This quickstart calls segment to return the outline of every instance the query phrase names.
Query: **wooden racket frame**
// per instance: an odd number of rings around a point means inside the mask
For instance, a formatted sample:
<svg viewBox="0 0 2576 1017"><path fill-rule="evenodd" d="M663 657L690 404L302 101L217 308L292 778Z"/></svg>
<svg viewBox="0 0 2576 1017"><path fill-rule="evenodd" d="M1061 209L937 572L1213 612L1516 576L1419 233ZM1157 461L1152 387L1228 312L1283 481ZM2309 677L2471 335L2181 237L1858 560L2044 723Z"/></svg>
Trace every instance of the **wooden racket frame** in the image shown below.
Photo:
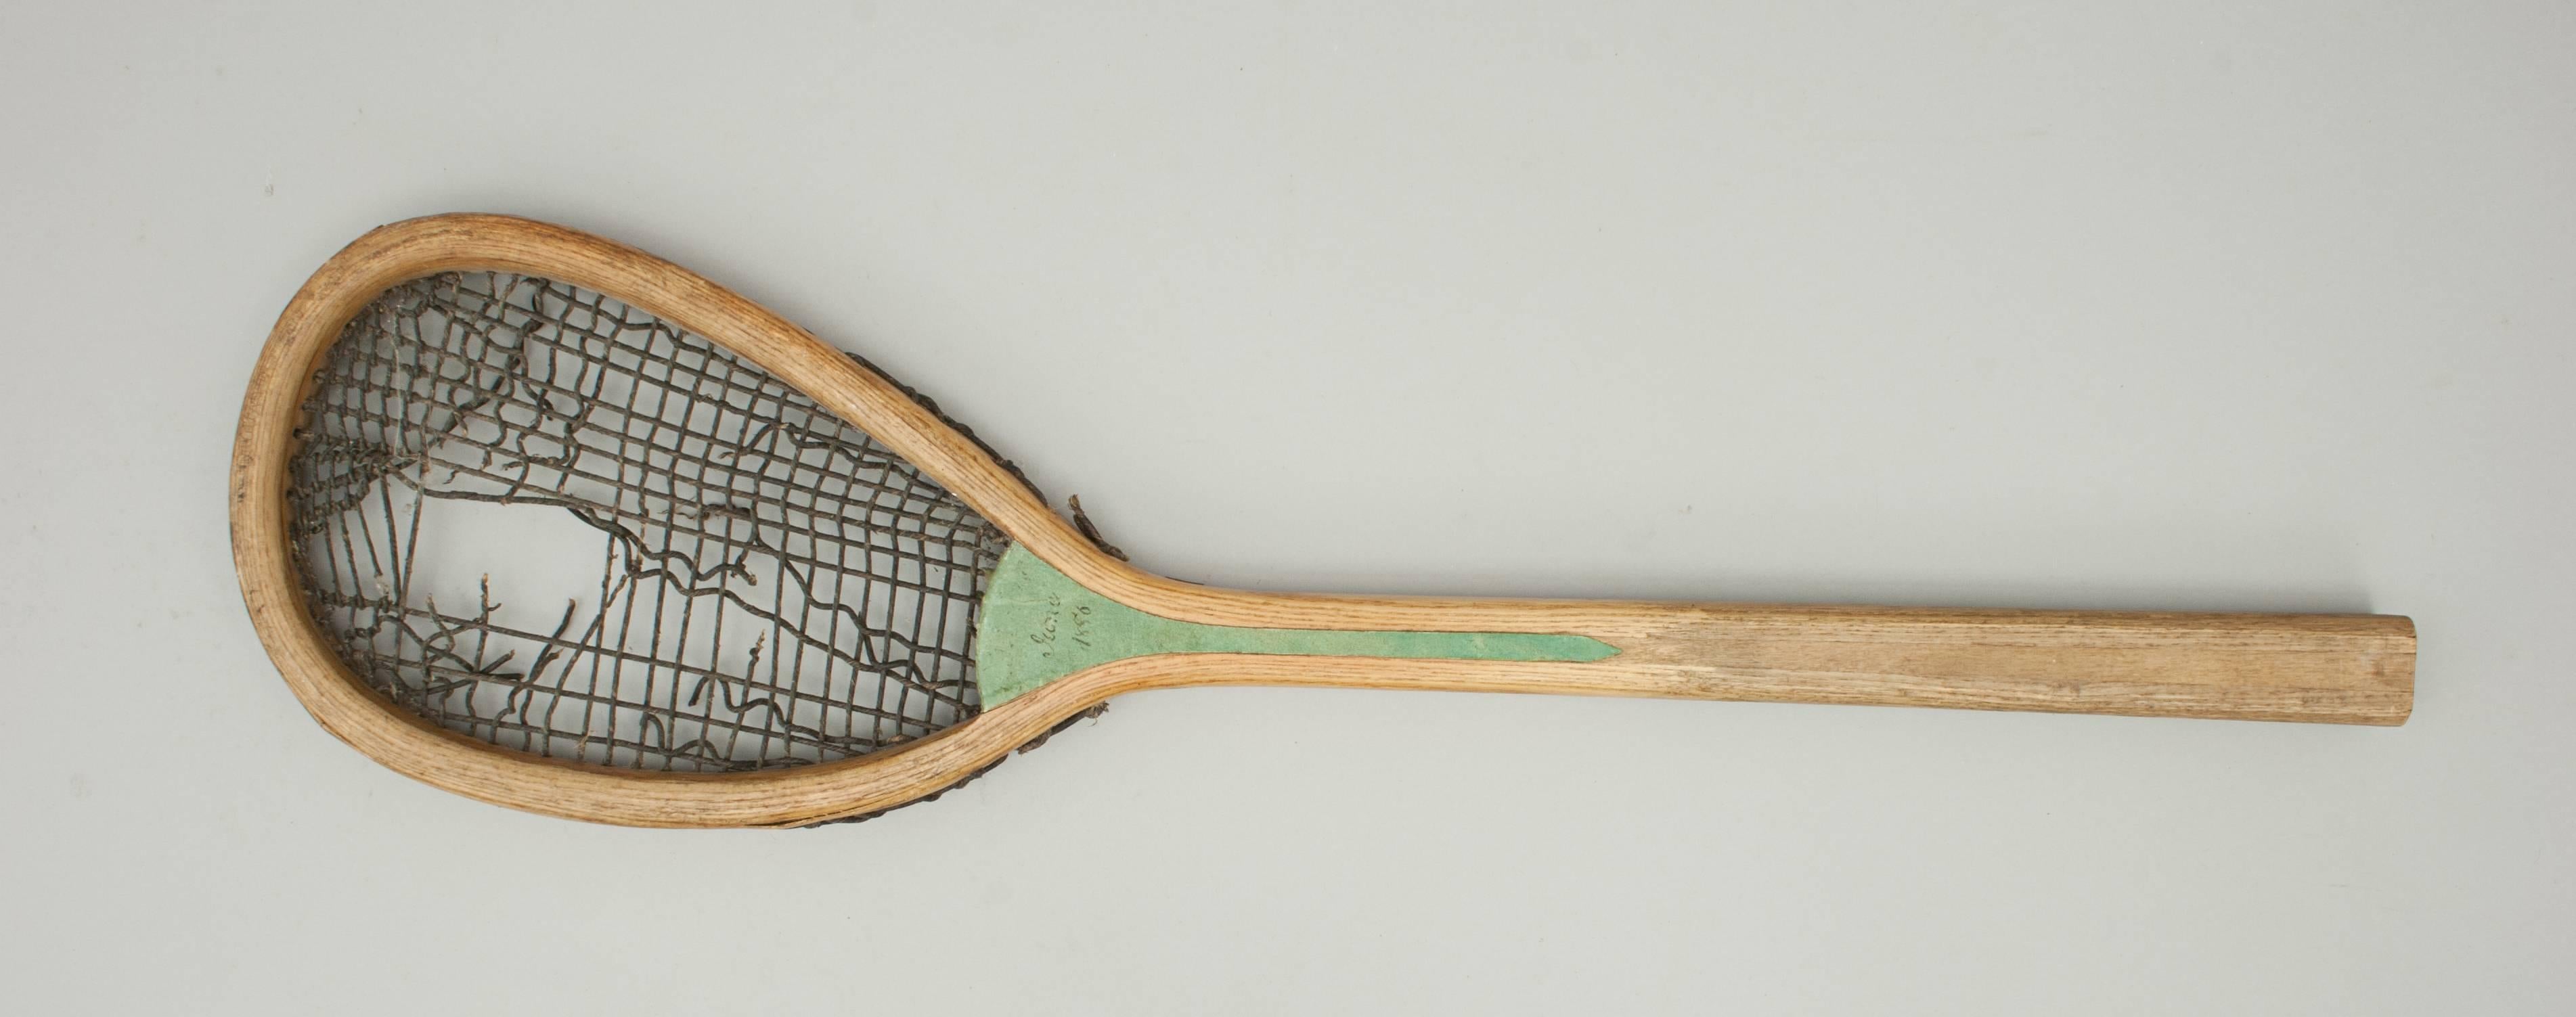
<svg viewBox="0 0 2576 1017"><path fill-rule="evenodd" d="M2379 724L2402 724L2412 707L2414 633L2409 619L2385 616L2030 611L1362 597L1256 593L1197 586L1146 573L1100 551L983 451L885 380L776 314L692 272L622 244L546 223L499 215L451 214L403 221L368 232L322 265L282 312L250 378L231 466L230 501L235 562L251 619L286 683L322 727L384 765L440 788L514 808L594 822L663 827L796 826L896 807L952 786L1091 706L1128 691L1192 685L1255 684L1497 691L1899 705ZM915 743L827 764L727 774L649 773L536 757L445 730L400 708L349 671L306 609L286 535L288 466L314 366L350 319L384 290L422 276L464 269L537 275L608 294L750 359L920 467L1045 561L1091 590L1151 614L1206 624L1283 628L1568 633L1600 639L1623 651L1605 661L1556 663L1169 653L1117 661L1061 678Z"/></svg>

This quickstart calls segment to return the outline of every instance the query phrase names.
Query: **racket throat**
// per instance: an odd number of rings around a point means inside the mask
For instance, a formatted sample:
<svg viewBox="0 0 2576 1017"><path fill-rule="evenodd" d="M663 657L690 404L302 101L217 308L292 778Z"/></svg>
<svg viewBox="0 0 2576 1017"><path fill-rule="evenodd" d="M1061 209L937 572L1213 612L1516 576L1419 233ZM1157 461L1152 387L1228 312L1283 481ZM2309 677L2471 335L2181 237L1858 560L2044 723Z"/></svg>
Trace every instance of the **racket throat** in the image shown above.
<svg viewBox="0 0 2576 1017"><path fill-rule="evenodd" d="M1589 662L1617 654L1616 647L1585 636L1530 633L1303 629L1224 626L1179 621L1140 611L1084 587L1016 543L1004 555L989 580L978 618L975 657L982 707L988 709L1055 680L1103 663L1150 655L1198 653L1512 661Z"/></svg>

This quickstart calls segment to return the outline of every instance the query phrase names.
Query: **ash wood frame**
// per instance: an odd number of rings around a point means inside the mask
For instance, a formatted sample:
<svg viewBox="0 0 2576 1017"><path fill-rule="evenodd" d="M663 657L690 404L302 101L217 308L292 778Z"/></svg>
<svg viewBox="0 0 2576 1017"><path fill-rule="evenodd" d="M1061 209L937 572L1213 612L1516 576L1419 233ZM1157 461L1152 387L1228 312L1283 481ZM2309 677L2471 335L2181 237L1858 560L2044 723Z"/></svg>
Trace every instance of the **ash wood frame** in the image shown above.
<svg viewBox="0 0 2576 1017"><path fill-rule="evenodd" d="M321 266L282 312L248 384L232 461L230 496L235 561L249 615L280 673L319 725L384 765L432 785L500 805L587 821L662 827L797 826L901 805L951 786L1079 712L1122 692L1194 685L1257 684L1556 693L1925 706L2395 725L2412 711L2414 631L2408 618L2385 616L2033 611L1437 599L1252 593L1202 587L1146 573L1103 553L980 450L890 384L779 316L693 273L630 247L546 223L497 215L459 214L414 219L371 230ZM536 274L608 294L745 356L872 435L964 499L1044 561L1086 587L1149 614L1205 624L1280 628L1560 633L1592 636L1622 651L1604 661L1561 663L1164 653L1101 664L1049 683L919 742L829 764L735 774L647 773L534 757L449 732L400 709L347 670L303 607L286 536L287 463L312 368L349 319L383 290L426 274L471 269Z"/></svg>

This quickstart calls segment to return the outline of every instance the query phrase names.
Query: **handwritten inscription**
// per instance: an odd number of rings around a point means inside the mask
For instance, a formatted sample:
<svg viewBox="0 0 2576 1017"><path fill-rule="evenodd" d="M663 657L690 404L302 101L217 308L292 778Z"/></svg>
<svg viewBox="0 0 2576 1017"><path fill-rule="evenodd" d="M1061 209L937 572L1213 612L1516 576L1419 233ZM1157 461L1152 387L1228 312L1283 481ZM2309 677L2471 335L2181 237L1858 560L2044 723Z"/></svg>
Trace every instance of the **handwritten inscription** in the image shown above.
<svg viewBox="0 0 2576 1017"><path fill-rule="evenodd" d="M1030 633L1028 638L1039 647L1039 657L1051 659L1058 648L1059 638L1084 650L1091 648L1093 606L1079 602L1068 607L1064 594L1051 592L1047 598L1045 611L1035 632Z"/></svg>

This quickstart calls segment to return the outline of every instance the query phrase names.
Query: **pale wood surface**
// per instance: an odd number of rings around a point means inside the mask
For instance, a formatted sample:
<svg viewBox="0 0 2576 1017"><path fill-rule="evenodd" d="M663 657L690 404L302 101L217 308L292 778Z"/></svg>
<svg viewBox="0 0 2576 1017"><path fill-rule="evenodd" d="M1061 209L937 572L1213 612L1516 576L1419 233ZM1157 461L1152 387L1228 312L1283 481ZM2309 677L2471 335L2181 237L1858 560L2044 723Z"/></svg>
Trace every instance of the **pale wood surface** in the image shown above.
<svg viewBox="0 0 2576 1017"><path fill-rule="evenodd" d="M585 820L655 826L791 825L874 811L944 789L1087 707L1126 691L1194 685L1275 684L1817 702L2376 724L2403 723L2412 705L2414 638L2410 621L2394 616L2172 614L1475 600L1266 594L1208 588L1148 574L1102 553L988 457L891 385L776 315L701 277L631 248L550 225L501 216L452 215L396 223L365 235L321 267L281 315L251 379L232 460L231 497L236 566L251 617L282 675L322 726L387 766L437 786L504 805ZM1554 664L1198 654L1133 658L1081 671L911 746L826 765L728 775L651 774L546 760L448 733L397 709L346 671L304 609L284 535L286 473L297 409L313 363L352 314L385 288L426 274L466 268L537 274L610 294L742 354L876 436L1076 581L1142 611L1191 622L1297 628L1552 632L1593 636L1623 650L1603 662Z"/></svg>

